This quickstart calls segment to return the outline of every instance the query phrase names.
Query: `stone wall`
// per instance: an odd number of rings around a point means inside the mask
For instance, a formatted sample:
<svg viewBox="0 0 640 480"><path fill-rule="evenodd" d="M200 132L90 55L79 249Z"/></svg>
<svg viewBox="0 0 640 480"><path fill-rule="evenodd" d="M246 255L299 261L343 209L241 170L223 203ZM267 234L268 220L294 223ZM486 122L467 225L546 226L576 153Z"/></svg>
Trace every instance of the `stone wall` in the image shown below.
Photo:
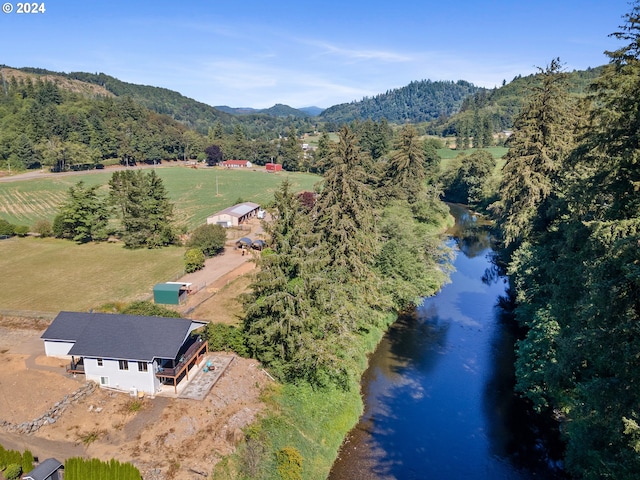
<svg viewBox="0 0 640 480"><path fill-rule="evenodd" d="M86 396L94 392L97 386L95 382L88 382L72 393L64 396L63 399L57 402L47 411L35 419L31 421L16 424L0 419L0 429L8 432L12 432L22 434L33 434L45 425L51 424L55 423L64 412L68 406L76 403Z"/></svg>

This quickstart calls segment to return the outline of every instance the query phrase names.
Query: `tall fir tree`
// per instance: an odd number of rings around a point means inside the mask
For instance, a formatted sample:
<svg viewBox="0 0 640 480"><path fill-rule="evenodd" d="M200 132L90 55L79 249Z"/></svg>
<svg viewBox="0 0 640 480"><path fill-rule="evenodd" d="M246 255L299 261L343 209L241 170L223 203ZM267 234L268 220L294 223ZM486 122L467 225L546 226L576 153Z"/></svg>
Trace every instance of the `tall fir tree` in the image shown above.
<svg viewBox="0 0 640 480"><path fill-rule="evenodd" d="M555 59L544 69L540 69L542 80L540 86L536 86L515 122L513 132L508 141L509 150L505 156L505 164L502 171L502 180L499 188L500 202L493 206L499 220L505 244L517 244L531 235L535 229L544 229L549 220L547 217L548 203L558 195L563 161L575 144L576 110L572 100L567 91L565 76L559 59ZM539 225L534 225L534 218Z"/></svg>

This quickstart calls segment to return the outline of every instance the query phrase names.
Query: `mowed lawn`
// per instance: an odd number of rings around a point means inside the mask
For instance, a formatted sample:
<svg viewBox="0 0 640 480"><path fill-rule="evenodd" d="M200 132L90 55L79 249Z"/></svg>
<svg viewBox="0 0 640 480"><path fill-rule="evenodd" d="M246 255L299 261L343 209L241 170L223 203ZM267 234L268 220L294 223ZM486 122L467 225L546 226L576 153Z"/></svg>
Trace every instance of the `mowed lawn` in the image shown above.
<svg viewBox="0 0 640 480"><path fill-rule="evenodd" d="M290 181L293 191L313 190L314 184L320 180L319 176L310 174L281 172L277 173L266 173L263 167L252 169L190 168L183 166L163 166L156 169L156 173L162 178L170 198L175 206L175 220L177 225L192 229L204 223L207 216L234 204L240 199L260 204L264 204L273 200L273 193L286 178ZM14 224L32 226L37 220L44 219L52 221L58 211L59 206L65 201L69 187L82 180L87 185L101 185L100 192L107 196L111 172L102 171L75 175L59 176L13 182L0 182L0 217Z"/></svg>
<svg viewBox="0 0 640 480"><path fill-rule="evenodd" d="M73 310L84 311L111 302L126 302L146 298L152 295L153 286L157 283L174 280L183 270L184 247L171 247L160 249L148 249L130 250L117 243L94 243L79 245L69 241L49 238L42 239L33 237L15 238L0 240L0 310L25 310L43 312L57 312L61 310Z"/></svg>
<svg viewBox="0 0 640 480"><path fill-rule="evenodd" d="M150 297L155 283L174 280L183 271L185 247L127 250L119 243L95 243L80 245L65 240L27 237L0 240L0 310L23 310L49 312L64 310L86 310L111 302L126 302ZM175 219L177 224L192 229L205 222L206 217L241 200L264 204L270 202L283 180L288 179L294 191L311 190L320 177L314 175L281 173L271 174L261 170L235 171L212 168L195 169L179 166L156 168L157 173L162 179L175 206ZM0 217L13 223L32 226L38 219L52 220L69 187L81 180L90 185L100 184L102 193L107 194L111 172L96 173L0 183Z"/></svg>

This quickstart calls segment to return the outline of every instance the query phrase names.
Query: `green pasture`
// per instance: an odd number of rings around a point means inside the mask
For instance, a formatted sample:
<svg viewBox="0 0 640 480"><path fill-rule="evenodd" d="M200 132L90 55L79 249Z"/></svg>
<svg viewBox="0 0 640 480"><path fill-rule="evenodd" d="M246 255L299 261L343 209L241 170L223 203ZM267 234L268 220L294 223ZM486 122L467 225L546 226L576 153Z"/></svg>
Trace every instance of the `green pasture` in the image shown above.
<svg viewBox="0 0 640 480"><path fill-rule="evenodd" d="M451 160L462 154L467 155L473 153L477 149L469 149L460 151L458 150L447 148L437 149L437 152L442 160L441 169L446 170ZM509 149L506 147L499 147L487 147L486 150L490 152L496 160L496 171L499 172L504 164L502 159Z"/></svg>
<svg viewBox="0 0 640 480"><path fill-rule="evenodd" d="M86 310L110 302L125 302L149 297L156 283L174 280L183 272L184 247L130 250L117 243L94 243L78 245L71 241L48 238L14 238L0 241L0 310L27 310L49 312L64 310ZM213 168L195 169L177 166L157 168L157 173L161 177L174 204L176 222L191 229L205 222L207 216L236 203L238 199L264 204L272 200L274 192L286 177L298 191L312 189L320 177L307 174L267 173L263 170L236 171ZM53 219L70 186L81 180L90 185L103 185L102 191L107 195L110 172L96 172L12 182L0 183L0 217L12 223L31 226L39 219Z"/></svg>
<svg viewBox="0 0 640 480"><path fill-rule="evenodd" d="M320 177L315 175L300 173L266 173L264 169L248 170L235 170L215 168L201 168L195 169L182 166L158 167L155 172L162 178L170 198L175 203L175 220L178 225L183 225L190 229L204 223L207 216L232 205L239 199L264 204L272 200L274 192L285 178L289 179L294 191L311 190ZM111 177L111 172L92 172L86 173L0 183L0 217L14 224L32 226L39 219L53 220L61 203L65 200L69 188L81 180L88 185L103 185L102 191L106 195L108 191L108 182Z"/></svg>
<svg viewBox="0 0 640 480"><path fill-rule="evenodd" d="M0 242L0 310L25 310L45 312L56 312L62 310L86 311L109 302L126 302L150 297L154 284L174 280L184 271L183 257L185 249L181 247L169 247L161 249L126 249L119 243L90 243L81 245L65 240L29 237L21 238L14 237Z"/></svg>

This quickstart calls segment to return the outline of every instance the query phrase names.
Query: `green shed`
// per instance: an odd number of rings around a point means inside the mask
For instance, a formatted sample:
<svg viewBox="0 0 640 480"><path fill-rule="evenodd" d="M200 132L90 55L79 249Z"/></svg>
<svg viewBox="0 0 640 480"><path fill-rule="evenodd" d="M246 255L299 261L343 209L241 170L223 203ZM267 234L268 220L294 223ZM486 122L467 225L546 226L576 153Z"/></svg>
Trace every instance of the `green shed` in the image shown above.
<svg viewBox="0 0 640 480"><path fill-rule="evenodd" d="M177 305L186 300L188 290L188 286L183 283L173 283L166 283L156 284L153 289L154 303L159 304L166 304Z"/></svg>

